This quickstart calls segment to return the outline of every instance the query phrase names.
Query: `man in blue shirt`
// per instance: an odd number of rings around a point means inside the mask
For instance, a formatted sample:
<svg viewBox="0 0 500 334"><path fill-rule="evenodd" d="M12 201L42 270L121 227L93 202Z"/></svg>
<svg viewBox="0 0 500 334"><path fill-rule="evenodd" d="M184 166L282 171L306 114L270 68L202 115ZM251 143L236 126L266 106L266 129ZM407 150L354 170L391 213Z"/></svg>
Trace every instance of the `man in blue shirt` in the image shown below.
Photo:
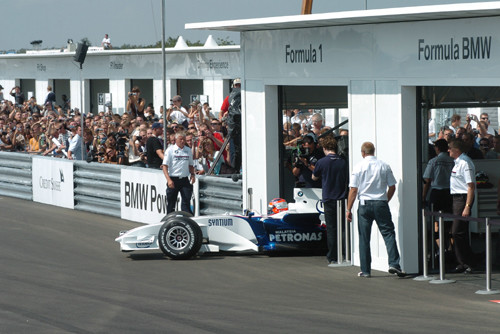
<svg viewBox="0 0 500 334"><path fill-rule="evenodd" d="M321 179L322 191L322 199L327 230L327 244L328 248L327 259L329 266L334 266L337 262L337 201L345 199L347 195L347 182L348 178L347 171L347 162L336 154L338 148L337 143L333 135L329 135L324 138L320 139L320 145L322 146L325 156L317 161L312 176L313 181Z"/></svg>

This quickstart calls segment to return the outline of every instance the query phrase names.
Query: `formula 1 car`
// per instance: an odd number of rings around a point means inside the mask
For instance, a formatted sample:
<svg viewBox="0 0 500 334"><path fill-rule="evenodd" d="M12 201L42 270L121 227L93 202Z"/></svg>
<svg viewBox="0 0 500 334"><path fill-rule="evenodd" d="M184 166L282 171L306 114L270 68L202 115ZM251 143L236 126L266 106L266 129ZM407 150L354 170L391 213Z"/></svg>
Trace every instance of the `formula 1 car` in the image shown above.
<svg viewBox="0 0 500 334"><path fill-rule="evenodd" d="M160 223L141 226L128 231L122 231L116 241L120 243L120 247L123 252L160 249L166 256L172 259L188 259L200 253L225 251L242 252L259 252L296 249L326 249L326 228L320 218L320 212L313 210L316 212L298 212L292 205L292 209L267 215L258 216L251 213L247 215L225 215L193 217L185 212L173 212L163 218Z"/></svg>

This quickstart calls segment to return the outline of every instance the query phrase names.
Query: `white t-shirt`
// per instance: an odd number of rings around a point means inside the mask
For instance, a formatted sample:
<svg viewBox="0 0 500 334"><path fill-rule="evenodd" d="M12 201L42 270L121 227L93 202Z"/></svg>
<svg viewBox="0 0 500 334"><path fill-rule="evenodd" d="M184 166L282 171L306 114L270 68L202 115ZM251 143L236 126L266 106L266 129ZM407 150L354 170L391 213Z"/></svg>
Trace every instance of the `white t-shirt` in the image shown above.
<svg viewBox="0 0 500 334"><path fill-rule="evenodd" d="M175 144L170 146L169 146L164 157L163 164L164 165L168 166L168 172L171 177L186 177L190 176L189 166L194 166L193 158L191 149L187 146L185 146L181 149Z"/></svg>
<svg viewBox="0 0 500 334"><path fill-rule="evenodd" d="M177 122L178 124L182 124L187 118L184 113L188 113L187 112L185 108L181 106L180 109L181 110L175 109L171 112L170 116L172 120Z"/></svg>
<svg viewBox="0 0 500 334"><path fill-rule="evenodd" d="M103 38L102 43L103 47L105 48L109 48L111 44L110 38L109 37L107 38Z"/></svg>

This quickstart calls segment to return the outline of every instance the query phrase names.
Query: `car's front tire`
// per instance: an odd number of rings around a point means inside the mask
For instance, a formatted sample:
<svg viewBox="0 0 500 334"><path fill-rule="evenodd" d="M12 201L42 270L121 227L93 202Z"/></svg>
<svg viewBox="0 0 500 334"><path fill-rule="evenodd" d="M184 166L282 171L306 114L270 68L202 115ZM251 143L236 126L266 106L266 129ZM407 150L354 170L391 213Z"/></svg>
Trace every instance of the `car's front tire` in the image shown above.
<svg viewBox="0 0 500 334"><path fill-rule="evenodd" d="M200 250L203 238L201 229L196 222L189 218L180 216L170 218L161 226L158 237L159 246L163 253L170 258L177 260L188 259L194 256Z"/></svg>
<svg viewBox="0 0 500 334"><path fill-rule="evenodd" d="M187 218L193 217L193 214L189 213L190 212L180 211L176 211L172 212L163 217L161 221L164 222L165 222L173 217L189 217Z"/></svg>

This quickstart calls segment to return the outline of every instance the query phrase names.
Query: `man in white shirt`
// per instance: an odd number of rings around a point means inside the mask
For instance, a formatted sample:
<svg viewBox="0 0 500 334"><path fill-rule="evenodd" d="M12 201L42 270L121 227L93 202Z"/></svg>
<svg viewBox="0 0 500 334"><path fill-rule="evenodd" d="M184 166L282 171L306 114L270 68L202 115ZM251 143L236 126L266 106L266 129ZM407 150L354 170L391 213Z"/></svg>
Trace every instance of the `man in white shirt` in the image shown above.
<svg viewBox="0 0 500 334"><path fill-rule="evenodd" d="M105 36L102 41L101 46L105 49L111 49L112 47L110 39L108 35L109 34L105 34Z"/></svg>
<svg viewBox="0 0 500 334"><path fill-rule="evenodd" d="M371 277L371 259L370 240L372 223L375 220L384 239L388 255L389 263L389 273L396 274L400 277L406 276L405 272L401 270L400 263L400 258L396 242L394 226L388 203L394 195L395 191L396 180L389 165L379 160L374 157L375 148L372 142L364 142L361 147L361 154L364 160L356 165L352 172L349 187L350 185L346 215L348 220L352 222L352 215L351 210L357 196L359 200L358 215L359 249L361 266L361 271L358 276L367 278Z"/></svg>
<svg viewBox="0 0 500 334"><path fill-rule="evenodd" d="M474 201L475 182L475 167L472 161L464 152L464 145L463 141L455 139L449 142L449 149L450 157L454 159L455 164L450 178L450 189L453 199L453 214L459 216L468 217L471 213L471 208ZM473 260L473 254L469 242L469 223L458 219L454 219L452 227L452 235L454 243L455 254L458 264L454 272L460 272L471 273L472 269L470 266Z"/></svg>
<svg viewBox="0 0 500 334"><path fill-rule="evenodd" d="M166 193L167 197L167 214L174 211L178 194L181 193L181 210L183 211L192 213L190 207L190 202L192 195L193 187L192 185L195 181L195 174L192 150L186 145L186 136L184 132L177 132L175 135L175 144L170 146L167 150L161 167L167 180L167 189Z"/></svg>
<svg viewBox="0 0 500 334"><path fill-rule="evenodd" d="M186 128L188 127L188 120L189 114L186 109L182 106L182 100L181 96L177 95L172 98L172 103L171 107L167 110L167 119L172 121L176 121L178 124L183 125L185 129Z"/></svg>
<svg viewBox="0 0 500 334"><path fill-rule="evenodd" d="M86 151L83 147L82 130L81 126L77 125L72 128L73 136L69 141L69 146L67 154L68 159L71 160L86 160L87 156Z"/></svg>

